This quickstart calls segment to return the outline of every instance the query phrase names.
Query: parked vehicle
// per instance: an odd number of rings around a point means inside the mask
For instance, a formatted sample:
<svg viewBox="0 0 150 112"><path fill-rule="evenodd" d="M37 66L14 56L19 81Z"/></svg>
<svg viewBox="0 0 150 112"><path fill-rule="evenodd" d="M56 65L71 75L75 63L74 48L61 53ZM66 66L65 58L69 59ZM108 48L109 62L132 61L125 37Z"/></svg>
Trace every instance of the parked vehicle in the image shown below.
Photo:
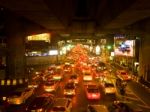
<svg viewBox="0 0 150 112"><path fill-rule="evenodd" d="M50 106L51 108L54 102L54 96L51 94L42 94L42 95L35 97L31 103L27 106L26 111L29 112L44 112L50 108Z"/></svg>
<svg viewBox="0 0 150 112"><path fill-rule="evenodd" d="M23 89L25 88L20 88L18 89L13 92L12 92L11 96L8 97L8 103L11 104L17 104L15 105L23 104L30 96L31 98L31 96L34 92L34 88L29 88Z"/></svg>

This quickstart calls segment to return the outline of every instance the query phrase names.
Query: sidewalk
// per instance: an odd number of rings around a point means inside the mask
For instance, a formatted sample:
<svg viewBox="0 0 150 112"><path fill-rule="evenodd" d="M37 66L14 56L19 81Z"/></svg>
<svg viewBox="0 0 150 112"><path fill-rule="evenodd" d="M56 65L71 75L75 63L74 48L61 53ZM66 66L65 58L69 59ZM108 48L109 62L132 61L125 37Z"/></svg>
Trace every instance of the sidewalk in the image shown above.
<svg viewBox="0 0 150 112"><path fill-rule="evenodd" d="M139 79L139 81L138 81L141 85L147 89L148 89L149 93L150 91L150 82L146 81L143 79Z"/></svg>
<svg viewBox="0 0 150 112"><path fill-rule="evenodd" d="M119 69L122 69L127 70L130 74L133 80L134 81L138 83L145 88L148 89L149 93L150 91L150 82L147 81L138 77L137 75L133 75L133 72L126 69L128 68L126 67L124 67L120 65L117 63L112 63L111 65Z"/></svg>

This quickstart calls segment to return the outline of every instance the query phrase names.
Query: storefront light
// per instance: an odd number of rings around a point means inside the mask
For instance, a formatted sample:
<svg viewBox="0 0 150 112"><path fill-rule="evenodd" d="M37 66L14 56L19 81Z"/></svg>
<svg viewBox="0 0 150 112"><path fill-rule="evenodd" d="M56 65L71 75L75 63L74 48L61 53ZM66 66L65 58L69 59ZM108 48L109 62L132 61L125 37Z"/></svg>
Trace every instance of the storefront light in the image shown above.
<svg viewBox="0 0 150 112"><path fill-rule="evenodd" d="M58 52L61 54L59 55L63 55L63 52L62 51Z"/></svg>
<svg viewBox="0 0 150 112"><path fill-rule="evenodd" d="M65 54L66 54L66 47L63 47L62 49L62 53Z"/></svg>
<svg viewBox="0 0 150 112"><path fill-rule="evenodd" d="M93 48L93 46L90 46L89 50L90 48L90 52L92 52Z"/></svg>
<svg viewBox="0 0 150 112"><path fill-rule="evenodd" d="M49 55L58 55L58 50L50 50L49 53Z"/></svg>
<svg viewBox="0 0 150 112"><path fill-rule="evenodd" d="M111 52L111 56L114 56L115 55L114 52Z"/></svg>
<svg viewBox="0 0 150 112"><path fill-rule="evenodd" d="M96 54L99 55L100 53L100 46L97 45L96 48Z"/></svg>

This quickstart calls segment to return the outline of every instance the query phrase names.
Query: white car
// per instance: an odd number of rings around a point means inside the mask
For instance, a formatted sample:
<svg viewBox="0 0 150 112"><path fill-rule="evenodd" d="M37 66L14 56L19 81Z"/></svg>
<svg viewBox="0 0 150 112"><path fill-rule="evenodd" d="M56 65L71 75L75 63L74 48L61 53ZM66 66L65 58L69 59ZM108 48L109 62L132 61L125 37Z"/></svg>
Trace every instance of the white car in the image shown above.
<svg viewBox="0 0 150 112"><path fill-rule="evenodd" d="M83 80L86 81L92 81L93 79L93 77L91 73L86 72L86 73L83 74Z"/></svg>
<svg viewBox="0 0 150 112"><path fill-rule="evenodd" d="M75 89L75 83L73 82L69 82L65 85L64 90L64 95L75 95L76 94Z"/></svg>
<svg viewBox="0 0 150 112"><path fill-rule="evenodd" d="M116 89L113 83L107 82L105 82L104 85L104 93L107 94L115 94L116 93Z"/></svg>
<svg viewBox="0 0 150 112"><path fill-rule="evenodd" d="M18 89L12 93L13 94L9 97L8 98L8 103L10 104L14 104L19 105L25 103L26 100L33 95L34 91L34 89L33 88L29 88L23 89L25 88L21 88L19 89Z"/></svg>
<svg viewBox="0 0 150 112"><path fill-rule="evenodd" d="M53 80L49 80L51 81L46 81L48 82L44 83L44 90L47 92L52 92L57 90L58 86L58 82L57 82Z"/></svg>
<svg viewBox="0 0 150 112"><path fill-rule="evenodd" d="M56 81L60 81L63 77L62 74L54 74L52 77L52 79Z"/></svg>

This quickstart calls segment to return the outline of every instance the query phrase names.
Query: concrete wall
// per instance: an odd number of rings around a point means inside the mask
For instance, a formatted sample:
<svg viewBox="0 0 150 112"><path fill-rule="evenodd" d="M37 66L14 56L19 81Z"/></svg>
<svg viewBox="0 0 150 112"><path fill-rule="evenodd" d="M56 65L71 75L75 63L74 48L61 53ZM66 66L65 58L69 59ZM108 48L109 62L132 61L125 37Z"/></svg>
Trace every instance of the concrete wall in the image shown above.
<svg viewBox="0 0 150 112"><path fill-rule="evenodd" d="M33 57L26 57L26 65L28 66L41 65L45 65L57 63L61 63L64 59L66 57L60 56L35 56Z"/></svg>

